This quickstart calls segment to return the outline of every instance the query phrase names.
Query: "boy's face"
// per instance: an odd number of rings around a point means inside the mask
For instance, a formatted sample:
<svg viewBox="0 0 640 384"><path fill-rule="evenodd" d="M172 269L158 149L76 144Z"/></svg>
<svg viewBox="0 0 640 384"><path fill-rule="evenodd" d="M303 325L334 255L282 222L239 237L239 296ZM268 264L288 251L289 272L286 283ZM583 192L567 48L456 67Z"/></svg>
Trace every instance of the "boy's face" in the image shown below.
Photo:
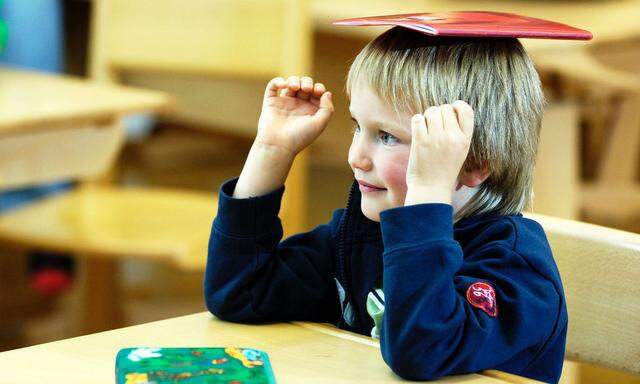
<svg viewBox="0 0 640 384"><path fill-rule="evenodd" d="M397 113L386 103L363 81L358 81L353 84L351 94L350 113L356 125L349 151L348 161L360 186L362 196L361 209L364 215L371 220L380 222L380 212L384 210L404 206L407 191L406 176L411 147L411 113ZM463 172L458 175L456 186L452 190L451 204L455 216L470 200L490 174L490 170L486 168Z"/></svg>
<svg viewBox="0 0 640 384"><path fill-rule="evenodd" d="M411 144L411 113L398 114L381 100L364 81L357 81L353 86L351 93L350 113L357 125L353 137L349 152L348 161L360 186L362 195L361 208L364 215L371 220L379 221L381 211L396 207L403 206L407 190L406 179L406 173Z"/></svg>

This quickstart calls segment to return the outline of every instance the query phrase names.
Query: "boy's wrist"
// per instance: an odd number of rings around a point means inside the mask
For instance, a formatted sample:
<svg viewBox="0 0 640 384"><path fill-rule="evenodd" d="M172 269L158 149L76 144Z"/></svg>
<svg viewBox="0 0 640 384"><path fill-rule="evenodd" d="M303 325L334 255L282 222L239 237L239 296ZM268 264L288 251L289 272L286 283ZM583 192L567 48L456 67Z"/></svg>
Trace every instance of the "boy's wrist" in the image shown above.
<svg viewBox="0 0 640 384"><path fill-rule="evenodd" d="M408 185L404 206L421 204L434 203L452 204L452 189L446 187L431 185Z"/></svg>
<svg viewBox="0 0 640 384"><path fill-rule="evenodd" d="M285 148L276 145L264 143L257 140L251 145L250 154L252 154L256 157L260 158L262 161L278 165L279 164L283 164L292 163L296 155L295 153Z"/></svg>
<svg viewBox="0 0 640 384"><path fill-rule="evenodd" d="M233 194L233 198L245 198L265 195L283 186L293 163L294 157L287 152L277 147L256 143L255 142L250 151Z"/></svg>

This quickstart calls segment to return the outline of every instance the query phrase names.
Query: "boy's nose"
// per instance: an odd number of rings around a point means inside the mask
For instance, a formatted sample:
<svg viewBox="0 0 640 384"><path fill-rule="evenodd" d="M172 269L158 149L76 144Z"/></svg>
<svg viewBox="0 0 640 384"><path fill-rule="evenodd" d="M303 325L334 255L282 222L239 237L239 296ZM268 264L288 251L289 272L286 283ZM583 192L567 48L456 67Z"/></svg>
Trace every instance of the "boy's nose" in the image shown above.
<svg viewBox="0 0 640 384"><path fill-rule="evenodd" d="M348 162L351 167L360 169L364 171L368 171L372 168L372 163L370 158L367 153L365 146L357 141L359 140L354 140L354 142L352 143L349 151Z"/></svg>

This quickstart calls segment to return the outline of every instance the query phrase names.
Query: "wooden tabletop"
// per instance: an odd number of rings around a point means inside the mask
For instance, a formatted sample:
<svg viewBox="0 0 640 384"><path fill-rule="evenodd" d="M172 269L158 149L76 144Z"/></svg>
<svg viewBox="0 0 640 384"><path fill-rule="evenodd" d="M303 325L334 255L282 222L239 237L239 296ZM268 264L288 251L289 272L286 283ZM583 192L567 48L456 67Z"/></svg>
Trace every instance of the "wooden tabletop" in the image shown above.
<svg viewBox="0 0 640 384"><path fill-rule="evenodd" d="M37 72L18 70L0 66L0 134L28 128L35 129L45 129L75 122L105 119L111 119L115 116L146 111L154 111L168 106L169 100L165 93L136 89L120 86L97 83L84 79L68 76L46 74Z"/></svg>
<svg viewBox="0 0 640 384"><path fill-rule="evenodd" d="M0 353L0 370L3 382L20 383L113 383L115 378L115 357L119 349L127 347L213 347L234 346L261 349L269 355L274 371L277 383L382 383L403 381L390 371L381 358L377 341L370 338L342 331L327 325L308 323L280 323L265 325L249 325L229 323L218 320L207 312L49 343ZM437 381L445 383L479 383L534 382L517 376L494 374L489 371L487 375L477 374L450 377Z"/></svg>

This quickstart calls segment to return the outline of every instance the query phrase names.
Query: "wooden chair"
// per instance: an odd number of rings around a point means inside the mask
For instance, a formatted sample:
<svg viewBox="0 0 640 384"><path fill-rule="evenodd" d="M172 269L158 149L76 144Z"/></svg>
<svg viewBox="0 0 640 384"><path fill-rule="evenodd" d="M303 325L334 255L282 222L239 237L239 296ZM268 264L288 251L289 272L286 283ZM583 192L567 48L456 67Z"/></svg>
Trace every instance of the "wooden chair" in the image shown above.
<svg viewBox="0 0 640 384"><path fill-rule="evenodd" d="M312 27L308 13L306 0L272 0L256 1L238 0L190 1L186 3L180 0L102 0L93 3L92 30L91 77L106 82L123 82L165 91L176 99L175 109L163 115L163 119L206 129L249 138L255 135L264 87L269 79L276 76L310 74ZM307 163L306 154L300 154L289 176L281 212L285 233L290 234L305 230Z"/></svg>
<svg viewBox="0 0 640 384"><path fill-rule="evenodd" d="M534 214L526 214L542 225L550 242L563 282L569 316L566 363L563 382L571 383L570 376L579 377L581 373L599 371L584 363L595 364L623 371L635 375L640 375L640 269L640 235L581 222ZM626 376L638 381L640 376Z"/></svg>

